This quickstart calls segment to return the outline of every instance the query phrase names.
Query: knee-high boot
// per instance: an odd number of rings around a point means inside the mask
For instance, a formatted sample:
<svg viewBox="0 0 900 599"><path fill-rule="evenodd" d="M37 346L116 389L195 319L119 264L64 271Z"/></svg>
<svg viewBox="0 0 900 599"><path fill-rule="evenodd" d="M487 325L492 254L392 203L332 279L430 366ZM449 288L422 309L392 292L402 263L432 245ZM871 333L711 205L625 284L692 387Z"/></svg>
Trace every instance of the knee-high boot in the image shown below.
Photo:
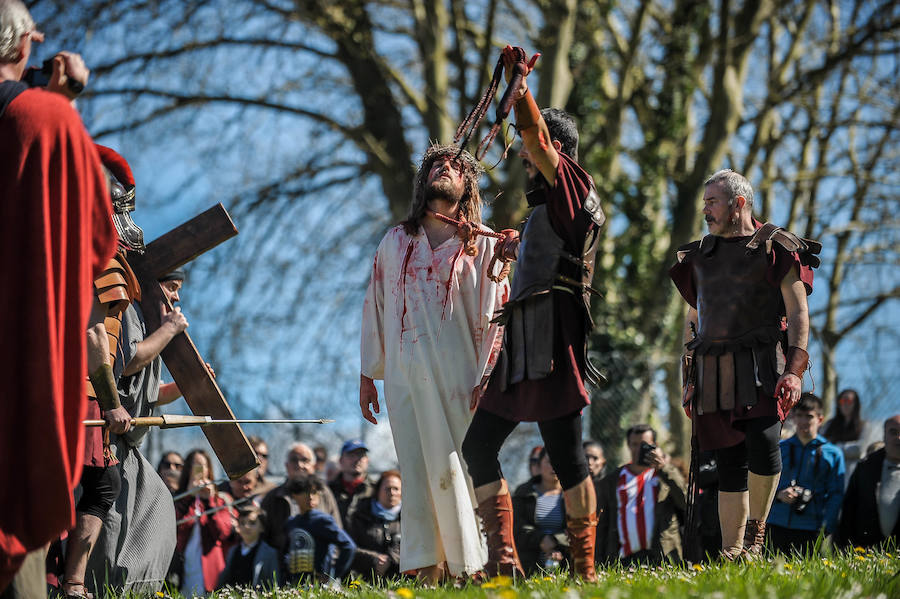
<svg viewBox="0 0 900 599"><path fill-rule="evenodd" d="M515 546L513 530L513 512L510 493L507 491L503 494L491 496L478 504L478 513L482 520L487 539L488 551L488 560L484 568L489 576L502 575L512 577L519 576L524 578L524 572Z"/></svg>
<svg viewBox="0 0 900 599"><path fill-rule="evenodd" d="M596 535L598 520L596 513L592 513L586 516L573 518L567 517L567 534L570 545L569 549L573 560L574 572L588 582L597 582L597 577L594 564L595 553Z"/></svg>

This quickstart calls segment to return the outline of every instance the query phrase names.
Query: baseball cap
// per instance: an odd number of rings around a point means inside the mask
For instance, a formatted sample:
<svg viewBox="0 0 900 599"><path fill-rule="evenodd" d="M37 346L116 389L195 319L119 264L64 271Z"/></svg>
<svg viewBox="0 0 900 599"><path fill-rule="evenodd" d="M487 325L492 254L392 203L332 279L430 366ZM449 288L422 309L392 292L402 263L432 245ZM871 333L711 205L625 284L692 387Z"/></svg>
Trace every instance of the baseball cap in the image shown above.
<svg viewBox="0 0 900 599"><path fill-rule="evenodd" d="M368 448L366 444L363 440L359 439L353 439L345 442L342 447L341 451L341 455L345 454L345 453L354 451L359 449L363 449L368 452Z"/></svg>

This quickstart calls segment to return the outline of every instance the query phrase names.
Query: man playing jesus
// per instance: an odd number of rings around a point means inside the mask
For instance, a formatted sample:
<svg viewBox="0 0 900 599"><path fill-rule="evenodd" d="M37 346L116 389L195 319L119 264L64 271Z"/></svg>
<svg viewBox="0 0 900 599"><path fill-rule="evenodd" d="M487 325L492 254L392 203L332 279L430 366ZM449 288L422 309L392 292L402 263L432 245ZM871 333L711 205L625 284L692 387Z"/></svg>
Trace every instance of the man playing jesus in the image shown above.
<svg viewBox="0 0 900 599"><path fill-rule="evenodd" d="M383 379L385 399L400 467L404 477L404 511L401 527L400 571L417 570L422 580L433 584L447 574L457 576L480 571L488 556L474 512L475 502L473 486L461 459L461 444L471 417L476 391L488 378L499 351L498 325L490 322L508 296L508 284L492 282L488 277L495 239L481 235L474 236L474 249L460 237L467 228L487 230L481 223L481 198L477 182L482 170L475 158L455 146L433 146L426 151L416 178L409 217L386 234L378 248L363 310L361 353L360 405L363 416L373 424L380 407L373 379ZM468 223L459 228L437 215Z"/></svg>

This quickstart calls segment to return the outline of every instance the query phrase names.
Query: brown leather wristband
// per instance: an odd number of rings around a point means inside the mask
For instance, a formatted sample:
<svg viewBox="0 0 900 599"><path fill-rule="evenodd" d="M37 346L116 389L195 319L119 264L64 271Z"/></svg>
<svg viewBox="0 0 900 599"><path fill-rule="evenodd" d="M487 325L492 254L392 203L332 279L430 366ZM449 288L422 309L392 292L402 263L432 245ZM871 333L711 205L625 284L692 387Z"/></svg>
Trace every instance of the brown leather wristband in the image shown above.
<svg viewBox="0 0 900 599"><path fill-rule="evenodd" d="M796 346L790 346L785 357L786 359L785 372L789 372L801 378L808 367L809 357L808 353L803 349Z"/></svg>
<svg viewBox="0 0 900 599"><path fill-rule="evenodd" d="M104 363L88 376L90 380L96 396L97 401L102 411L108 411L120 407L120 402L111 365Z"/></svg>
<svg viewBox="0 0 900 599"><path fill-rule="evenodd" d="M539 122L541 118L541 113L530 91L527 91L524 97L517 101L514 108L516 117L516 127L519 132L535 127Z"/></svg>

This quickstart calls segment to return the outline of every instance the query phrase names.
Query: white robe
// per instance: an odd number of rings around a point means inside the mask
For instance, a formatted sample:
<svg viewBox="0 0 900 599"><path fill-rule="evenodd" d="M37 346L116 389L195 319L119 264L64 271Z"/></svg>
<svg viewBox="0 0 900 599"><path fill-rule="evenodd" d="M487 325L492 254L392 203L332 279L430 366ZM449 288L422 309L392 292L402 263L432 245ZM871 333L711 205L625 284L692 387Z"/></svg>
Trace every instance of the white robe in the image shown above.
<svg viewBox="0 0 900 599"><path fill-rule="evenodd" d="M453 576L478 571L488 559L485 542L476 519L474 490L461 454L461 445L472 415L469 409L471 391L494 366L502 342L498 325L489 323L510 295L508 283L497 284L488 279L487 272L496 239L480 236L476 237L477 257L464 254L460 239L454 236L433 250L421 226L416 236L408 236L400 225L388 232L378 247L363 312L361 351L361 372L370 378L385 380L382 406L386 404L403 481L400 570L404 571L446 562Z"/></svg>

